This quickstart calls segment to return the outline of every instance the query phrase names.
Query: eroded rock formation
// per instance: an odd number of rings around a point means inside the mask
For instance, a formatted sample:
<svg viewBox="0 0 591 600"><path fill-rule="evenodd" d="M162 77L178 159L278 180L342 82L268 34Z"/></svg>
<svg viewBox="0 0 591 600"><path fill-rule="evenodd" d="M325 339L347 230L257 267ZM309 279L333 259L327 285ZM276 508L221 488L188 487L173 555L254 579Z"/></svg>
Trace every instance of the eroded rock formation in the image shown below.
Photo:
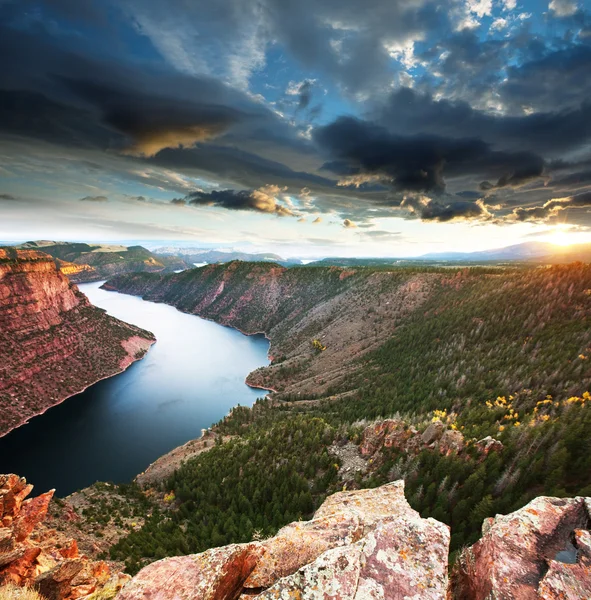
<svg viewBox="0 0 591 600"><path fill-rule="evenodd" d="M122 574L112 574L107 564L101 561L91 561L79 553L75 539L66 539L55 531L42 526L54 491L48 492L34 498L26 499L33 487L23 478L12 475L0 475L0 586L10 583L21 587L34 586L46 600L73 600L86 597L98 590L105 589L118 590L129 577Z"/></svg>
<svg viewBox="0 0 591 600"><path fill-rule="evenodd" d="M104 311L91 305L86 297L57 269L53 258L37 251L0 248L0 435L22 424L32 417L101 379L111 376L123 370L133 361L141 358L155 340L151 333L108 316Z"/></svg>
<svg viewBox="0 0 591 600"><path fill-rule="evenodd" d="M119 594L118 600L186 600L198 598L202 600L240 600L314 599L355 600L419 598L429 600L446 598L449 527L432 519L424 519L409 506L404 496L404 483L399 481L379 488L337 493L326 500L310 522L294 522L280 530L275 537L265 541L233 545L209 550L201 554L161 560L144 568Z"/></svg>
<svg viewBox="0 0 591 600"><path fill-rule="evenodd" d="M591 598L591 551L589 527L591 523L591 498L563 498L538 497L523 508L506 516L498 515L483 522L483 538L462 553L455 564L451 578L450 597L454 600L486 600L490 599L507 600L579 600Z"/></svg>

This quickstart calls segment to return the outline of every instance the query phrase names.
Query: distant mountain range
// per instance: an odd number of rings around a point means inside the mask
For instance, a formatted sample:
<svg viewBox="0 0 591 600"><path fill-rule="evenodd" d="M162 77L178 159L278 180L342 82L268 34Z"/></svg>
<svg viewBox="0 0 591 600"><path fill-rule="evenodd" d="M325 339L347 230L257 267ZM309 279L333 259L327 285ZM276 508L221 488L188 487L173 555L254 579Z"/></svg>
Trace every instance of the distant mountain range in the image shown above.
<svg viewBox="0 0 591 600"><path fill-rule="evenodd" d="M308 266L370 267L406 266L411 265L446 262L471 264L478 263L523 262L545 264L564 264L578 261L591 262L591 244L579 244L567 246L558 245L547 242L527 242L500 248L474 252L451 252L431 253L416 257L399 258L393 257L388 258L372 257L355 258L347 257L330 257L310 263Z"/></svg>
<svg viewBox="0 0 591 600"><path fill-rule="evenodd" d="M567 246L562 246L546 242L527 242L501 248L474 252L447 252L426 254L418 258L421 260L474 262L483 261L512 261L545 262L570 262L578 260L587 261L591 260L591 244L579 244Z"/></svg>
<svg viewBox="0 0 591 600"><path fill-rule="evenodd" d="M249 253L237 250L230 249L226 250L217 250L198 248L185 248L170 246L158 248L154 251L163 256L176 256L182 258L184 261L194 263L224 263L239 260L249 262L274 262L282 264L300 264L300 260L286 260L277 254L271 253Z"/></svg>

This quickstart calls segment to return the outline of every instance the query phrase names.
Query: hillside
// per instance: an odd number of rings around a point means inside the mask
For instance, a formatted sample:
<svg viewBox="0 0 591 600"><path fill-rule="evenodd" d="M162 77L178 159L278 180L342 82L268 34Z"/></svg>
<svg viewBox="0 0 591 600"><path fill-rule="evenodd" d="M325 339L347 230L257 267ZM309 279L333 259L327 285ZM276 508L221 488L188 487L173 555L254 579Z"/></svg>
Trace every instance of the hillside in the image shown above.
<svg viewBox="0 0 591 600"><path fill-rule="evenodd" d="M337 268L287 268L271 263L245 263L237 261L223 265L211 265L171 275L133 274L114 278L105 283L104 288L142 296L148 300L172 304L182 311L198 315L238 329L248 334L265 333L271 342L270 353L273 363L250 374L247 381L250 385L276 390L280 398L315 398L340 385L352 370L356 359L384 343L403 319L423 303L441 275L437 273L391 272L342 270Z"/></svg>
<svg viewBox="0 0 591 600"><path fill-rule="evenodd" d="M163 483L149 484L168 499L165 517L159 512L112 548L111 557L126 561L131 571L152 560L272 534L290 520L309 517L327 495L340 489L372 488L404 477L410 504L425 517L431 516L451 526L452 563L458 550L478 539L483 518L516 510L538 495L569 496L591 493L590 401L591 377L591 266L582 264L528 269L411 269L391 270L316 268L283 269L272 265L233 263L168 276L144 274L121 276L108 283L109 287L173 305L249 332L263 331L270 337L274 363L269 369L253 373L249 380L282 386L282 391L248 409L237 408L213 429L226 440L191 458ZM321 373L332 346L334 367L327 386ZM304 369L289 369L303 358Z"/></svg>
<svg viewBox="0 0 591 600"><path fill-rule="evenodd" d="M54 260L49 255L34 251L0 247L0 436L99 380L120 372L143 355L154 341L153 334L108 316L104 311L91 305L85 296L56 267Z"/></svg>
<svg viewBox="0 0 591 600"><path fill-rule="evenodd" d="M81 243L43 241L32 241L21 245L17 248L39 250L55 258L59 268L73 283L82 283L106 279L120 273L139 272L170 272L187 268L188 264L180 258L169 256L160 256L151 252L142 246L96 245Z"/></svg>

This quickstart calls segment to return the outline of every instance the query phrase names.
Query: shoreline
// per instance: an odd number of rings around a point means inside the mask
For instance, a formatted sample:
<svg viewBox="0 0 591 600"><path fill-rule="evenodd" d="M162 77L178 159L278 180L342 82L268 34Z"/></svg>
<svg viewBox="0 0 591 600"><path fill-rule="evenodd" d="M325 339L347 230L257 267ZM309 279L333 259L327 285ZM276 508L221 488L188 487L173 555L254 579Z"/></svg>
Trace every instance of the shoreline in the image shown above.
<svg viewBox="0 0 591 600"><path fill-rule="evenodd" d="M209 317L183 310L167 302L156 300L149 300L138 294L128 294L106 285L107 281L99 288L111 292L133 296L141 299L146 302L151 302L155 304L162 304L176 309L179 313L195 316L211 323L237 331L245 336L250 337L257 335L262 335L269 343L269 349L267 352L267 357L269 360L269 365L262 365L262 367L272 365L270 352L272 341L265 331L248 332L244 331L238 327L224 323L219 322ZM268 387L253 385L248 382L248 377L255 371L251 371L245 378L244 383L252 389L258 389L278 394L278 390Z"/></svg>
<svg viewBox="0 0 591 600"><path fill-rule="evenodd" d="M77 395L81 394L89 388L102 381L123 373L132 365L143 359L147 352L142 357L133 359L127 366L109 375L106 375L86 385L81 389L58 400L41 411L27 417L22 421L15 425L5 432L0 434L0 439L14 431L28 424L31 420L44 414L49 410L61 404L67 400ZM149 340L149 349L158 340Z"/></svg>

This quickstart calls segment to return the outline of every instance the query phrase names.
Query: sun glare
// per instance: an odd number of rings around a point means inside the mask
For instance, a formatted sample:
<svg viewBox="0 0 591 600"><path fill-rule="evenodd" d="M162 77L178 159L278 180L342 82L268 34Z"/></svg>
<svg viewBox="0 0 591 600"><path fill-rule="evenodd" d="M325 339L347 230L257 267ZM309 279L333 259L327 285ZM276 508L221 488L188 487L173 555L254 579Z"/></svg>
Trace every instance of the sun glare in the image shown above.
<svg viewBox="0 0 591 600"><path fill-rule="evenodd" d="M573 236L567 231L562 230L558 230L551 234L548 239L552 243L556 245L563 246L567 246L574 243Z"/></svg>

